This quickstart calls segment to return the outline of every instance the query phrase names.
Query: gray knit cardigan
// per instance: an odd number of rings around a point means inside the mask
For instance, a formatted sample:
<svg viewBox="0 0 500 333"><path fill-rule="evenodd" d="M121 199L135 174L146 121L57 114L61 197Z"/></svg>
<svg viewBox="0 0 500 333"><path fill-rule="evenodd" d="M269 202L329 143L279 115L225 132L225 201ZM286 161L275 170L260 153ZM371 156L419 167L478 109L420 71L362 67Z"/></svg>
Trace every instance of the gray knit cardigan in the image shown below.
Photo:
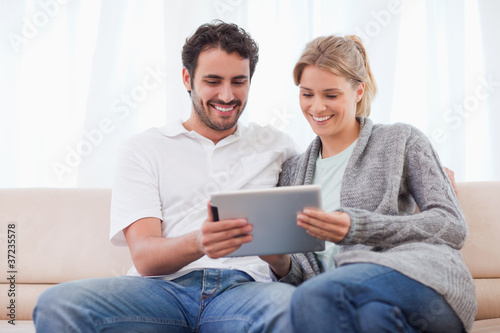
<svg viewBox="0 0 500 333"><path fill-rule="evenodd" d="M466 330L470 331L477 308L473 280L459 252L467 237L467 228L463 214L448 178L435 151L426 137L421 131L407 124L374 125L370 119L361 117L357 119L361 126L360 134L343 176L341 191L341 210L351 217L351 227L345 238L339 244L341 249L334 257L337 266L350 263L369 262L389 267L433 289L443 296L461 319ZM321 148L321 141L318 136L303 154L289 160L284 164L279 183L280 186L312 184L316 160ZM296 285L320 273L316 257L312 253L292 255L292 268L289 274L279 281ZM414 214L417 205L420 211Z"/></svg>

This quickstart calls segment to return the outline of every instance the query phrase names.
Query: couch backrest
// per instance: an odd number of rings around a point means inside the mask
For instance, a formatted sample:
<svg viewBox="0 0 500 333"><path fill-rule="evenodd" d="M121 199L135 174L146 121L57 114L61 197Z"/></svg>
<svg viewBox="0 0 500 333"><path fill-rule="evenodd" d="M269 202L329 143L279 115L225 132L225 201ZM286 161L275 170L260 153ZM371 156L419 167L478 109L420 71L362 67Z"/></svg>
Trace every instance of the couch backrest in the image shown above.
<svg viewBox="0 0 500 333"><path fill-rule="evenodd" d="M500 182L465 182L457 184L458 197L469 228L469 234L465 245L461 252L466 263L474 279L476 287L476 295L479 304L476 319L500 318Z"/></svg>
<svg viewBox="0 0 500 333"><path fill-rule="evenodd" d="M71 280L85 278L124 275L132 264L128 247L114 247L109 241L109 222L111 189L56 189L39 188L37 189L0 189L0 225L1 243L5 244L8 228L8 224L15 224L16 257L15 264L17 283L58 283ZM3 273L8 272L6 245L0 252L0 268Z"/></svg>
<svg viewBox="0 0 500 333"><path fill-rule="evenodd" d="M132 263L127 247L114 247L109 241L109 217L111 190L107 189L0 189L0 271L4 273L14 270L16 279L18 306L26 305L18 310L18 319L31 319L31 312L38 294L52 284L77 279L96 277L115 276L126 274ZM457 184L459 201L464 212L469 229L469 236L462 252L465 261L474 277L479 305L476 319L500 318L500 208L500 182L465 182ZM7 248L9 237L9 224L14 224L16 251L14 269L8 268ZM9 284L7 278L0 280L1 301L7 299ZM2 310L0 319L8 319Z"/></svg>
<svg viewBox="0 0 500 333"><path fill-rule="evenodd" d="M59 189L37 188L35 189L0 189L0 271L8 277L14 276L13 284L5 278L0 279L0 302L5 310L0 312L0 320L10 320L14 316L18 320L32 320L32 311L40 294L54 284L76 279L125 275L132 263L128 247L112 246L108 239L111 189ZM15 243L16 254L11 254L14 266L9 267L7 242ZM9 230L9 224L16 226ZM6 310L7 306L16 307Z"/></svg>

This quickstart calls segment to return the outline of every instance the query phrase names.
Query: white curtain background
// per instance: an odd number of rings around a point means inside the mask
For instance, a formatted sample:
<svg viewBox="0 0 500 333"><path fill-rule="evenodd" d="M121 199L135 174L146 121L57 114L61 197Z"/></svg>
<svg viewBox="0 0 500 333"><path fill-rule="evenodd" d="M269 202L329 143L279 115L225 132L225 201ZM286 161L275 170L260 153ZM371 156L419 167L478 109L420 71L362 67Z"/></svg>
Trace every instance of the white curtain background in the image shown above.
<svg viewBox="0 0 500 333"><path fill-rule="evenodd" d="M407 122L419 128L429 136L445 165L454 170L458 181L479 181L500 180L500 134L496 127L500 122L500 43L496 34L500 29L500 0L372 0L368 1L312 0L187 0L183 1L129 0L0 0L0 187L111 187L117 149L127 137L151 127L158 127L177 118L187 118L190 110L190 101L181 81L181 49L185 39L201 24L217 18L238 24L249 32L260 45L260 58L252 84L249 103L242 119L275 126L291 135L302 150L315 137L301 113L298 102L298 88L294 86L291 71L305 44L316 36L332 34L357 34L365 41L379 90L370 118L379 123Z"/></svg>

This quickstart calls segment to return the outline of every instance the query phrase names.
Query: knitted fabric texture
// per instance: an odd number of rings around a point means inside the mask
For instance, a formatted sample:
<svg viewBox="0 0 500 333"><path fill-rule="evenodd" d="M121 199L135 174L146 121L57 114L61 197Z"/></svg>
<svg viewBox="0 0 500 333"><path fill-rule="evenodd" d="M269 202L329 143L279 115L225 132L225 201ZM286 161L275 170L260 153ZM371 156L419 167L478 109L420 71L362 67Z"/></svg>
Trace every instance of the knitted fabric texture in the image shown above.
<svg viewBox="0 0 500 333"><path fill-rule="evenodd" d="M369 118L359 117L361 128L360 135L343 176L341 192L341 210L351 217L351 227L345 238L339 244L341 249L334 257L337 266L351 263L368 262L389 267L433 289L443 296L461 319L466 330L470 331L477 308L473 280L459 252L465 241L467 234L466 222L448 177L428 139L421 131L407 124L374 125ZM318 136L303 154L285 162L279 181L280 186L312 184L316 160L321 149L321 141ZM313 254L292 254L292 270L281 281L297 285L321 272ZM416 204L420 211L415 214Z"/></svg>

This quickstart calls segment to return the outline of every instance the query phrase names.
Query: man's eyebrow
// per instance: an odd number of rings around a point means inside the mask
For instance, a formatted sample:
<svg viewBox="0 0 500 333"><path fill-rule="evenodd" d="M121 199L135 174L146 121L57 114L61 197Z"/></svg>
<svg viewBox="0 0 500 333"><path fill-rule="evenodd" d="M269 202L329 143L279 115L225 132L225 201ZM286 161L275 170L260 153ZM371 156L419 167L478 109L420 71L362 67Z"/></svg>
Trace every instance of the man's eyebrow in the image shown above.
<svg viewBox="0 0 500 333"><path fill-rule="evenodd" d="M208 79L215 79L221 80L225 79L221 76L213 74L209 74L204 76L203 77L203 78ZM248 76L246 75L239 75L234 77L231 79L234 80L248 79Z"/></svg>
<svg viewBox="0 0 500 333"><path fill-rule="evenodd" d="M222 80L224 78L218 75L212 74L210 74L208 75L203 76L203 78L208 79L218 79Z"/></svg>
<svg viewBox="0 0 500 333"><path fill-rule="evenodd" d="M239 75L237 76L236 76L232 78L233 80L248 79L248 76L246 75Z"/></svg>

